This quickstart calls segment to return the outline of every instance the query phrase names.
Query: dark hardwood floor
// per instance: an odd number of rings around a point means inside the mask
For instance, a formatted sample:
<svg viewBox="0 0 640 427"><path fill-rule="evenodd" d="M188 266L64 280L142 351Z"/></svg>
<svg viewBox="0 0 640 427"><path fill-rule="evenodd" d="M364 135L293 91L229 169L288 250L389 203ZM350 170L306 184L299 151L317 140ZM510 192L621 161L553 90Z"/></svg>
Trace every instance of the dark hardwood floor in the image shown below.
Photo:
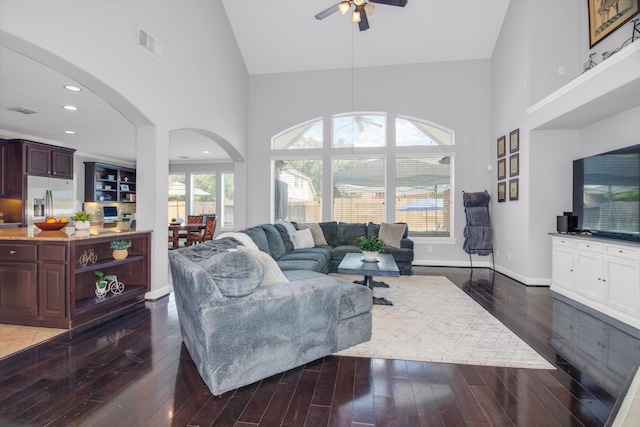
<svg viewBox="0 0 640 427"><path fill-rule="evenodd" d="M594 349L586 349L587 358L576 357L572 350L581 346L563 339L556 328L574 325L572 320L559 324L559 315L576 316L573 308L553 298L548 288L529 288L503 275L484 269L471 269L415 267L416 274L445 276L466 292L556 366L557 370L534 370L331 356L217 397L212 395L202 381L181 340L176 310L171 296L147 305L145 309L85 331L68 333L0 361L0 425L17 426L268 426L512 426L605 426L638 366L639 351L627 351L637 344L632 336L618 340L626 351L614 351L616 363L613 370L609 358L603 362ZM607 329L597 320L583 323L594 327L580 330L597 338Z"/></svg>

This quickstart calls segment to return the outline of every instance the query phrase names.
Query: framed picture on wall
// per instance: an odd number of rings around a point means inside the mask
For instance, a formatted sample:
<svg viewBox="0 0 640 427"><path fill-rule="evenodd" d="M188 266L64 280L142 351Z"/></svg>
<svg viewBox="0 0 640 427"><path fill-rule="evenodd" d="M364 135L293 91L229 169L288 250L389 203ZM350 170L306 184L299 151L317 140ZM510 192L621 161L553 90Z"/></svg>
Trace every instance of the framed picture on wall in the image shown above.
<svg viewBox="0 0 640 427"><path fill-rule="evenodd" d="M506 136L501 136L497 141L497 157L500 158L505 156L506 152Z"/></svg>
<svg viewBox="0 0 640 427"><path fill-rule="evenodd" d="M519 181L516 177L516 179L511 179L509 182L509 200L511 201L515 201L519 199Z"/></svg>
<svg viewBox="0 0 640 427"><path fill-rule="evenodd" d="M510 148L509 152L512 153L519 151L519 129L517 129L511 132L510 133Z"/></svg>
<svg viewBox="0 0 640 427"><path fill-rule="evenodd" d="M509 175L510 177L514 177L519 175L519 153L510 156L510 171Z"/></svg>
<svg viewBox="0 0 640 427"><path fill-rule="evenodd" d="M506 182L502 181L504 182L498 182L498 202L506 202Z"/></svg>
<svg viewBox="0 0 640 427"><path fill-rule="evenodd" d="M506 178L506 158L498 160L498 180L501 180Z"/></svg>
<svg viewBox="0 0 640 427"><path fill-rule="evenodd" d="M628 21L639 12L639 8L640 0L588 0L589 30L589 35L590 49Z"/></svg>

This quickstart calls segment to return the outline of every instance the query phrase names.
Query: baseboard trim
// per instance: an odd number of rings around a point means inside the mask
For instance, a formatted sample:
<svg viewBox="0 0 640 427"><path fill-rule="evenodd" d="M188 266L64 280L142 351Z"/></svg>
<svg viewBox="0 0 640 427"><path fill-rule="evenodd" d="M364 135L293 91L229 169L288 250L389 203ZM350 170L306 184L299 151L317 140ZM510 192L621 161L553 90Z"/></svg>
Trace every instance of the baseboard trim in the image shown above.
<svg viewBox="0 0 640 427"><path fill-rule="evenodd" d="M496 264L494 270L517 281L527 286L536 287L549 287L551 284L551 278L537 278L527 277ZM437 267L458 267L471 268L471 264L466 261L454 261L432 260L414 260L412 264L414 266L422 266L426 267L430 266ZM487 261L473 261L473 267L482 268L494 268L489 257Z"/></svg>
<svg viewBox="0 0 640 427"><path fill-rule="evenodd" d="M168 285L159 289L153 290L145 294L145 300L148 301L155 301L160 299L170 294L173 290L173 286L169 285Z"/></svg>

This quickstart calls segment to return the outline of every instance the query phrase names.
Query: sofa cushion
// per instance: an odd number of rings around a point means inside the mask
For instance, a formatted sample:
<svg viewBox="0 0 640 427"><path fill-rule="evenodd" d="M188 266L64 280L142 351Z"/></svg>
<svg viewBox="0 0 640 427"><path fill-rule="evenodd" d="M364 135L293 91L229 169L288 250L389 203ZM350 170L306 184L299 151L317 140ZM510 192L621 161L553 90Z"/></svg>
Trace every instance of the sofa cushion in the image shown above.
<svg viewBox="0 0 640 427"><path fill-rule="evenodd" d="M287 252L285 245L280 234L275 225L271 224L260 225L266 235L271 255L274 259L278 259Z"/></svg>
<svg viewBox="0 0 640 427"><path fill-rule="evenodd" d="M245 296L253 292L262 283L264 276L264 271L262 265L256 258L245 252L222 252L212 256L207 259L200 262L200 264L210 275L223 295L229 297L240 297Z"/></svg>
<svg viewBox="0 0 640 427"><path fill-rule="evenodd" d="M337 221L330 221L328 222L322 222L318 223L323 232L323 234L328 245L333 247L337 245Z"/></svg>
<svg viewBox="0 0 640 427"><path fill-rule="evenodd" d="M328 244L326 240L322 229L318 223L299 223L298 226L300 230L305 229L310 229L313 237L314 245L315 246L327 245Z"/></svg>
<svg viewBox="0 0 640 427"><path fill-rule="evenodd" d="M223 238L212 241L208 241L201 244L186 247L178 249L181 254L192 261L198 263L208 259L218 253L227 252L228 249L236 248L240 241L230 237Z"/></svg>
<svg viewBox="0 0 640 427"><path fill-rule="evenodd" d="M391 246L399 248L401 240L404 234L406 228L406 224L389 224L383 222L380 227L378 238L384 242L386 246Z"/></svg>
<svg viewBox="0 0 640 427"><path fill-rule="evenodd" d="M367 226L363 223L345 223L339 222L337 226L336 242L338 246L345 245L354 245L358 237L365 236L367 231Z"/></svg>
<svg viewBox="0 0 640 427"><path fill-rule="evenodd" d="M262 286L266 286L290 282L283 273L278 264L272 257L264 252L251 249L242 246L238 246L238 251L251 255L261 263L263 270L263 278L260 284Z"/></svg>
<svg viewBox="0 0 640 427"><path fill-rule="evenodd" d="M268 242L267 237L263 229L259 227L254 227L244 230L243 232L248 235L254 242L260 251L267 253L269 255L271 255Z"/></svg>
<svg viewBox="0 0 640 427"><path fill-rule="evenodd" d="M286 229L282 224L278 223L276 224L274 224L274 225L276 229L279 233L285 247L285 252L289 252L294 250L293 242L292 242L290 237Z"/></svg>
<svg viewBox="0 0 640 427"><path fill-rule="evenodd" d="M278 220L277 223L285 228L288 234L295 250L299 247L299 242L296 231L297 231L295 225L291 222L280 220Z"/></svg>
<svg viewBox="0 0 640 427"><path fill-rule="evenodd" d="M313 237L311 230L307 228L308 229L302 229L297 231L298 238L300 243L299 249L303 249L310 248L314 247L315 245Z"/></svg>
<svg viewBox="0 0 640 427"><path fill-rule="evenodd" d="M333 260L342 260L343 257L348 253L360 253L361 251L354 245L341 245L336 247L332 250L331 255Z"/></svg>
<svg viewBox="0 0 640 427"><path fill-rule="evenodd" d="M370 222L369 222L367 226L367 236L372 237L378 237L381 225ZM404 239L408 238L408 234L409 230L407 224L403 222L398 222L394 224L404 224L405 226L405 230L402 237Z"/></svg>

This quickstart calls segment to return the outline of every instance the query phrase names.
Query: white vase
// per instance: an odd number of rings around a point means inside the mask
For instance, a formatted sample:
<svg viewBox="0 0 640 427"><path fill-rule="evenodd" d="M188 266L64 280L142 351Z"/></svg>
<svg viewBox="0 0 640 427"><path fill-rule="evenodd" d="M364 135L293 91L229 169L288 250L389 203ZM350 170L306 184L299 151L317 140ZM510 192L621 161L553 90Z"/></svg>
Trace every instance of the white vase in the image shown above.
<svg viewBox="0 0 640 427"><path fill-rule="evenodd" d="M90 222L88 221L76 221L74 226L76 230L88 230L90 227Z"/></svg>
<svg viewBox="0 0 640 427"><path fill-rule="evenodd" d="M373 262L377 261L379 253L380 252L366 251L362 251L363 257L365 262Z"/></svg>

